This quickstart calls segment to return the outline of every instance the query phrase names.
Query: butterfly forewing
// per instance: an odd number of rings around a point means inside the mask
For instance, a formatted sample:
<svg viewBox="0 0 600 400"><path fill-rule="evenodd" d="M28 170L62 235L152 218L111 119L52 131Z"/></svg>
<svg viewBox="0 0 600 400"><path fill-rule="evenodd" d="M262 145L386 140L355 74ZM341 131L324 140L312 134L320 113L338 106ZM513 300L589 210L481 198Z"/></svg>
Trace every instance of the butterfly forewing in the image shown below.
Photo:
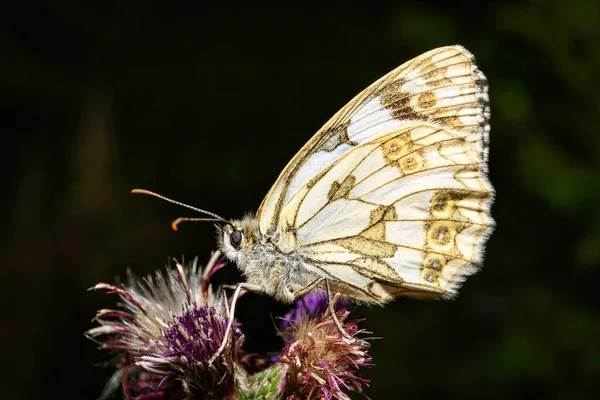
<svg viewBox="0 0 600 400"><path fill-rule="evenodd" d="M331 279L334 288L358 300L384 302L397 295L424 297L453 297L464 278L474 272L482 258L484 244L494 224L489 214L494 191L486 176L489 110L485 77L475 66L471 54L461 47L454 46L433 50L406 63L379 80L357 96L328 122L301 150L287 166L263 202L257 215L261 232L278 238L275 245L285 252L294 251L310 265Z"/></svg>

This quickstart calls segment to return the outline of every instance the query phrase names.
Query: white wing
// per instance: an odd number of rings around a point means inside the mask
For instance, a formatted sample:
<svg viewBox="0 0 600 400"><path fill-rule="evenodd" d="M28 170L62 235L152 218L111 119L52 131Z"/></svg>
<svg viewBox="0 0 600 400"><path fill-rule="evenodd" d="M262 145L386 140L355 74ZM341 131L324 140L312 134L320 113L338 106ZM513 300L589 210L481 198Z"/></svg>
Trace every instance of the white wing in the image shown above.
<svg viewBox="0 0 600 400"><path fill-rule="evenodd" d="M461 47L455 46L433 50L408 62L382 78L360 94L339 112L305 145L284 170L262 204L257 215L261 232L276 239L275 244L284 252L294 251L330 279L336 290L356 299L381 302L398 295L449 297L454 296L464 278L475 271L482 259L484 244L494 224L489 214L494 192L487 178L488 125L489 111L485 77L475 66L471 54Z"/></svg>

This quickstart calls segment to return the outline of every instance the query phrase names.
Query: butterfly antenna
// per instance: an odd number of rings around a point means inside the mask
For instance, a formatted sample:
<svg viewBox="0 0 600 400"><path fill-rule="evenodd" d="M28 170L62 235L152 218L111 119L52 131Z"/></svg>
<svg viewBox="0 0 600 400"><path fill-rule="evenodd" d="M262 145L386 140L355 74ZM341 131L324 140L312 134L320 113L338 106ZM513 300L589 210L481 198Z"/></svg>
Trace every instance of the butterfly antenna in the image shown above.
<svg viewBox="0 0 600 400"><path fill-rule="evenodd" d="M172 222L171 226L174 231L178 231L178 224L182 222L217 222L230 223L227 220L214 213L171 199L161 195L154 192L143 189L133 189L130 193L137 194L143 194L155 197L180 206L202 213L213 218L178 218Z"/></svg>

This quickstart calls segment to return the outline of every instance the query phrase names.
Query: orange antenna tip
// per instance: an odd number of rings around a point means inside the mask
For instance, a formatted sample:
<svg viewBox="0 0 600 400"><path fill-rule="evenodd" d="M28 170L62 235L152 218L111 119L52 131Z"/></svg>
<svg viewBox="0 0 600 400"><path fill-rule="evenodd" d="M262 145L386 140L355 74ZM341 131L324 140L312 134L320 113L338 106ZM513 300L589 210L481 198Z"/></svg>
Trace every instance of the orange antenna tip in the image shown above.
<svg viewBox="0 0 600 400"><path fill-rule="evenodd" d="M181 218L177 218L171 223L171 227L173 231L178 231L178 225L181 221Z"/></svg>

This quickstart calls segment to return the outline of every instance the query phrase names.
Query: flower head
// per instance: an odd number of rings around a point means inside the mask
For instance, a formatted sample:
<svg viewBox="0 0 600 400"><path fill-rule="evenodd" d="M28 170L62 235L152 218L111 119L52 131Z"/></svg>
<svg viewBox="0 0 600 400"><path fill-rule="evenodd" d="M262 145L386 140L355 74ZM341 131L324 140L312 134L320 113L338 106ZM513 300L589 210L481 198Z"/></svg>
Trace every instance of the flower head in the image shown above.
<svg viewBox="0 0 600 400"><path fill-rule="evenodd" d="M225 399L235 391L234 368L243 338L237 327L224 350L210 366L208 362L222 342L228 321L226 303L219 292L214 293L208 282L210 276L225 265L216 253L205 269L199 267L196 259L186 267L176 262L176 267L168 273L159 272L138 282L130 274L128 285L97 284L94 288L118 294L122 301L120 310L100 310L95 317L100 326L88 330L87 336L99 342L101 349L112 350L120 354L117 371L108 388L113 391L121 381L126 397L134 399L200 397L214 395Z"/></svg>
<svg viewBox="0 0 600 400"><path fill-rule="evenodd" d="M292 399L298 398L315 399L319 398L349 400L346 391L362 392L362 385L368 386L369 381L356 375L359 368L371 366L371 358L368 353L370 344L357 335L367 332L358 329L357 321L348 319L350 312L344 307L336 306L336 316L341 326L350 337L346 337L340 330L331 314L323 309L294 322L282 333L288 342L277 362L284 365L284 377L281 382L280 392L287 398Z"/></svg>

